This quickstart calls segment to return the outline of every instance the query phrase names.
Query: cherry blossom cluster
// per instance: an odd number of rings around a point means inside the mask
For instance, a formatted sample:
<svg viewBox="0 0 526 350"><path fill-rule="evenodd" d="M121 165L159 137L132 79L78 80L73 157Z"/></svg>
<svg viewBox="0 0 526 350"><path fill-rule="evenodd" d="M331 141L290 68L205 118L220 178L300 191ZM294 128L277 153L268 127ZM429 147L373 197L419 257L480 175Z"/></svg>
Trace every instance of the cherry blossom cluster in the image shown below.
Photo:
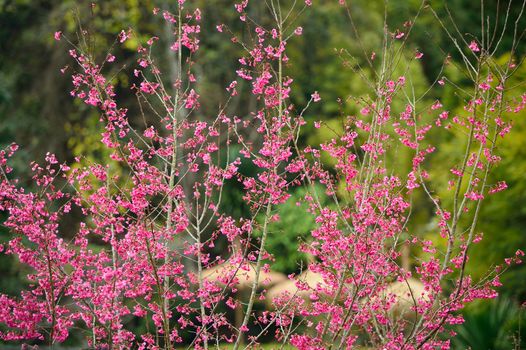
<svg viewBox="0 0 526 350"><path fill-rule="evenodd" d="M304 34L295 17L310 8L313 1L286 3L268 2L272 25L263 28L250 16L248 0L237 1L233 9L247 29L251 40L222 23L215 29L244 51L237 59L236 79L225 85L224 101L213 118L200 113L200 88L197 70L202 14L190 1L178 0L176 12L153 9L173 33L169 47L175 63L166 71L154 53L161 40L154 36L137 47L137 61L130 74L131 90L136 95L144 125L139 127L119 100L109 68L118 64L118 59L109 51L100 62L85 46L72 44L69 54L76 64L70 95L99 112L107 158L98 163L80 156L73 164L61 163L50 153L43 164L30 164L36 191L28 191L13 177L8 162L17 150L16 144L0 152L0 210L8 217L3 223L13 236L0 252L11 255L29 268L28 289L17 296L0 295L1 340L10 341L38 340L52 344L66 341L74 328L83 330L88 346L99 349L171 349L182 346L198 349L219 348L222 343L234 343L234 349L256 346L264 337L305 350L354 348L364 346L386 349L448 349L453 325L464 322L459 312L469 301L496 297L499 277L509 265L522 262L522 250L488 272L483 280L474 280L466 271L470 253L483 237L476 227L483 199L508 188L505 182L490 183L489 173L500 161L497 144L512 130L508 115L521 112L526 105L526 94L511 93L506 85L515 67L512 56L503 66L492 65L489 48L474 40L461 48L473 83L461 112L448 110L439 101L424 103L427 99L412 95L409 77L395 75L386 62L403 51L388 49L408 40L411 25L386 36L387 45L377 59L383 60L373 91L367 98L354 99L356 115L341 115L342 129L330 140L319 145L303 145L300 138L310 103L324 103L321 95L314 90L305 106L294 106L290 100L296 84L286 71L292 63L287 54L287 43ZM276 211L289 200L294 188L306 188L304 216L313 216L316 225L299 249L311 259L298 273L280 279L271 269L277 253L267 247L271 224L281 219ZM417 194L425 199L434 213L432 237L416 231L411 221ZM464 148L460 158L437 165L435 134L452 136ZM239 187L250 214L238 219L225 209L225 187ZM247 115L228 115L229 102L249 94L257 103ZM60 222L74 211L79 211L82 218L71 239L62 238ZM115 41L121 45L134 36L133 30L122 30ZM409 158L409 167L396 166L401 153ZM436 81L438 89L448 83L447 77ZM68 40L61 31L56 33L55 40ZM245 174L242 165L248 165L256 171ZM325 127L324 121L314 123L314 130ZM416 61L424 56L417 50ZM133 327L141 321L145 328ZM431 176L438 171L443 178Z"/></svg>

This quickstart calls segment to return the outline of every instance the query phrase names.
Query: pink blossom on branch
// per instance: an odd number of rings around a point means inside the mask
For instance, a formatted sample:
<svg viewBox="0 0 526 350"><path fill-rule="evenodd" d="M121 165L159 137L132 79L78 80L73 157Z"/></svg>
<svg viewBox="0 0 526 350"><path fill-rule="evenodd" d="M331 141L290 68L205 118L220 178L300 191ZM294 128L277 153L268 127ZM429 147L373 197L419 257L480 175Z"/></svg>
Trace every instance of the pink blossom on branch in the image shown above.
<svg viewBox="0 0 526 350"><path fill-rule="evenodd" d="M448 326L464 322L457 312L474 299L495 298L502 266L493 269L484 281L476 281L465 271L472 245L483 239L476 229L478 209L487 196L507 189L505 181L488 184L486 175L500 160L496 146L497 138L505 137L512 127L497 111L522 112L526 98L505 100L503 92L506 81L499 81L499 88L491 89L491 76L472 87L484 93L466 97L463 116L450 114L439 101L424 106L406 97L405 87L409 79L382 70L371 96L353 100L358 116L341 116L341 132L320 145L302 147L298 142L306 121L289 99L296 83L288 75L287 34L280 31L291 23L274 23L267 28L250 27L255 39L241 44L234 36L232 43L242 45L244 56L238 58L237 76L247 81L256 104L245 116L228 115L222 107L212 119L199 114L200 82L193 71L200 43L202 12L179 0L176 14L165 11L161 15L168 25L176 25L171 47L176 53L180 70L167 85L149 50L154 38L138 48L133 91L159 118L154 125L135 131L128 119L129 110L118 103L115 87L103 68L79 48L69 52L76 65L70 94L101 113L101 140L111 158L95 165L78 159L74 165L61 164L53 154L47 154L43 164L31 163L36 191L31 192L6 176L0 182L0 209L8 215L4 224L13 236L0 252L15 256L32 271L27 276L30 286L17 297L0 295L1 340L13 341L36 339L53 343L65 342L73 326L84 330L90 348L172 349L183 342L183 333L192 334L190 348L206 349L216 341L233 343L236 350L246 335L250 346L259 342L264 334L251 335L273 327L275 341L302 349L353 348L363 345L388 349L449 349ZM292 189L304 187L305 214L312 216L316 226L298 249L312 258L302 273L281 279L281 285L272 288L274 254L267 245L271 224L282 219L275 211L290 200ZM461 130L459 142L469 143L463 158L439 166L455 200L451 203L434 189L434 153L438 147L428 135L431 131L447 133L451 125ZM435 240L426 240L411 228L412 194L419 191L433 207ZM241 219L230 216L222 194L227 183L237 183L250 213ZM58 226L74 207L83 215L72 241L62 239ZM249 0L236 2L234 10L248 27L254 25L248 16ZM17 147L13 145L0 152L0 166L5 174L12 172L8 164ZM143 319L150 327L139 335L127 328L129 318ZM385 160L396 158L401 149L409 155L409 166L402 170ZM228 102L239 95L236 79L225 86ZM419 254L415 267L408 265L404 247ZM243 319L234 322L225 312L223 306L240 311ZM520 250L504 264L520 263L525 254ZM386 39L405 39L407 33L396 31ZM132 33L122 30L117 38L122 44ZM213 248L220 243L227 248L220 256ZM246 299L236 300L241 288L248 292ZM308 103L322 101L316 90ZM259 301L268 304L265 311L256 311ZM246 137L253 128L257 131L257 140ZM255 173L245 174L244 165L252 165ZM101 250L92 249L92 242L103 242ZM476 116L479 109L488 111L483 119ZM474 52L480 51L475 41L468 46ZM401 51L386 48L381 56ZM292 33L301 36L303 29L298 26ZM108 55L104 63L114 63L114 56ZM322 191L330 203L320 200ZM306 0L300 9L313 5Z"/></svg>

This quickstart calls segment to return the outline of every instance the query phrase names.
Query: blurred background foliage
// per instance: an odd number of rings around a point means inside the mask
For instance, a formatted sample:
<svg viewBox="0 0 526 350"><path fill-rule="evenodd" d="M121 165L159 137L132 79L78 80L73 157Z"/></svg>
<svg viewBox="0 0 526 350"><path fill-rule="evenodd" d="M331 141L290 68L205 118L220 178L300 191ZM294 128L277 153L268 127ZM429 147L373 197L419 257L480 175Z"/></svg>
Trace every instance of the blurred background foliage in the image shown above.
<svg viewBox="0 0 526 350"><path fill-rule="evenodd" d="M123 47L116 45L113 50L118 62L115 67L127 66L122 71L114 70L119 102L129 108L130 123L140 128L145 127L135 97L131 90L130 71L135 63L137 46L153 35L159 36L162 43L170 43L170 31L160 19L152 15L153 8L170 9L175 1L163 0L61 0L0 0L0 147L15 142L22 146L13 164L24 185L31 186L28 164L31 160L41 160L47 152L54 152L62 161L71 161L78 155L95 162L104 157L105 151L99 144L100 128L98 113L68 96L71 84L67 74L61 74L59 69L71 63L65 41L55 42L52 34L59 29L73 42L79 42L79 28L86 30L91 52L103 59L122 29L132 28L136 35ZM354 0L347 15L335 0L315 0L315 6L296 24L303 27L303 36L291 38L288 48L291 63L285 73L295 78L292 103L302 108L316 89L325 102L312 105L306 115L307 121L301 143L315 145L335 137L341 129L341 117L359 113L353 98L366 97L370 90L363 78L375 79L367 58L382 45L384 9L384 0ZM480 16L481 10L498 29L504 25L508 1L481 1L465 0L430 0L428 7L420 8L420 0L389 0L387 7L389 30L394 31L420 12L407 45L403 49L403 61L396 69L395 74L409 76L418 96L431 88L424 101L431 103L438 97L451 113L461 113L462 101L450 84L442 88L433 83L443 75L444 60L449 54L453 63L460 62L460 56L452 48L451 41L430 9L431 6L446 28L456 25L463 32L477 37L481 34ZM526 231L526 112L515 116L513 132L498 146L504 160L493 172L493 181L506 180L510 189L487 199L478 228L485 238L473 251L467 269L478 278L492 265L500 263L518 248L525 249ZM521 306L526 300L526 267L517 265L503 275L499 300L471 304L464 312L466 323L458 328L459 336L452 342L457 349L507 349L520 347L519 330L525 326ZM193 0L203 13L201 48L195 68L202 108L199 113L213 116L226 96L225 86L234 79L240 49L214 30L217 23L228 23L235 32L243 31L240 22L234 20L233 0ZM276 212L283 219L270 226L269 250L276 256L274 268L286 273L297 272L309 259L296 251L314 225L313 219L305 213L304 192L300 189ZM0 255L0 291L11 294L25 287L24 267L13 258ZM411 229L422 236L436 234L431 207L415 194L416 209ZM449 134L441 133L432 140L441 146L431 160L438 163L457 157L462 147ZM243 204L241 193L233 181L226 189L225 210L236 217L242 217L248 210ZM227 115L242 115L255 108L256 101L247 92L247 84L240 83L241 96L228 106ZM462 88L469 83L454 64L446 68L448 77ZM265 24L266 16L264 1L254 1L250 8L251 16ZM166 49L170 45L158 45L157 58L168 72L173 53ZM503 38L497 58L506 57L511 47L512 33L510 29ZM77 220L74 213L61 227L65 237L76 231ZM400 153L393 161L400 170L410 167L409 154ZM512 84L522 85L526 79L526 68L523 64ZM520 1L512 1L508 12L517 16L522 5ZM0 226L0 243L5 242L10 235ZM519 47L517 62L523 58L526 44ZM424 54L423 60L412 60L417 49ZM320 130L312 126L316 119L325 122ZM518 27L524 30L526 23L523 17ZM436 176L449 170L437 168ZM246 174L255 169L241 169ZM394 105L396 111L405 107Z"/></svg>

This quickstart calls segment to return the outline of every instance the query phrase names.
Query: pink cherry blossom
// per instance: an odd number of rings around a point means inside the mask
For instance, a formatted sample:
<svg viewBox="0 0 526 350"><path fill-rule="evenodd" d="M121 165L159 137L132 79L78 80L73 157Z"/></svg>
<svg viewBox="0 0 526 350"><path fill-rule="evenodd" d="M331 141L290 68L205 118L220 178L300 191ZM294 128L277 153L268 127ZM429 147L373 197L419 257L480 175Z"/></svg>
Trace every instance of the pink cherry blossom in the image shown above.
<svg viewBox="0 0 526 350"><path fill-rule="evenodd" d="M200 109L200 95L205 87L196 60L201 59L201 19L209 15L181 0L176 1L174 13L163 11L162 18L173 30L168 47L175 52L177 72L163 72L151 48L157 36L137 45L130 81L141 108L125 106L104 63L116 60L110 53L98 63L80 47L69 50L72 66L70 95L100 115L100 146L105 160L98 162L80 157L68 164L49 152L41 163L31 162L32 187L17 181L11 164L18 148L14 143L0 151L0 168L5 176L0 181L0 206L9 238L0 248L0 254L13 255L26 269L27 288L17 295L0 294L0 339L7 342L32 340L52 344L68 341L74 328L82 333L89 348L142 349L211 348L215 342L232 343L235 350L242 346L257 347L264 337L302 350L355 348L364 345L377 349L450 349L450 327L465 322L459 312L473 300L496 298L501 275L508 266L521 263L524 253L520 250L486 273L484 279L477 279L465 269L474 245L484 238L476 228L478 207L491 195L498 195L508 187L505 181L487 176L506 154L496 142L511 131L511 118L526 108L526 93L508 97L509 82L487 75L498 61L473 56L481 80L471 82L475 96L458 89L462 110L448 110L448 104L426 98L407 99L409 77L382 64L370 90L337 101L346 104L334 127L318 91L295 107L291 98L305 93L294 78L288 40L304 32L291 15L281 24L278 16L270 16L262 27L251 17L253 1L237 0L232 10L251 40L234 37L228 43L239 48L234 75L240 76L219 89L218 98L224 98L216 111ZM296 274L274 277L273 266L280 251L272 251L267 239L280 237L273 224L286 222L280 210L292 202L304 218L312 219L313 226L297 247L311 262ZM440 132L464 145L461 155L437 161ZM312 118L324 120L323 143L305 145L303 128ZM424 236L414 228L415 197L427 205L432 217ZM61 223L75 210L81 219L70 240L62 238ZM224 190L237 185L244 209L234 216ZM385 43L392 46L381 55L402 54L392 39L404 39L407 33L396 31ZM251 100L237 116L227 105L238 98ZM116 38L121 44L130 38L132 31L121 31ZM402 153L407 159L407 167L391 161ZM301 14L313 1L304 0L295 11ZM271 289L273 277L288 288ZM321 102L316 115L309 114L313 102ZM468 47L474 52L481 51L475 40ZM216 31L232 34L222 23ZM137 321L148 326L143 328L129 326ZM230 313L241 314L241 320L232 320ZM314 129L320 129L322 121L313 121ZM436 82L444 86L445 76Z"/></svg>

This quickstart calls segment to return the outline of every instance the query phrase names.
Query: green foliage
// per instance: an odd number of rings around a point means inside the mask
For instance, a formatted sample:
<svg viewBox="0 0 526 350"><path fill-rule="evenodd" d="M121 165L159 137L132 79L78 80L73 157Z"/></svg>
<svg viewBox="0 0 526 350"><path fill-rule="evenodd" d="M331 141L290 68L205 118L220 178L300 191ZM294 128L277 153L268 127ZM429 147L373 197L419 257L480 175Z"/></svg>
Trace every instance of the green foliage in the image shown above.
<svg viewBox="0 0 526 350"><path fill-rule="evenodd" d="M287 202L283 205L279 206L275 214L279 215L280 220L275 222L271 222L268 227L269 233L267 237L267 249L274 257L277 261L272 265L275 270L288 274L299 271L308 265L308 257L304 254L298 251L299 244L307 239L310 231L315 228L314 217L305 213L308 211L308 204L304 199L306 195L311 194L304 188L300 188L295 190ZM316 188L315 190L322 203L326 203L326 196L321 188Z"/></svg>
<svg viewBox="0 0 526 350"><path fill-rule="evenodd" d="M480 302L467 308L464 314L465 323L456 328L457 335L453 340L453 349L494 350L522 349L526 344L525 339L519 339L519 335L524 333L526 330L525 324L526 318L522 310L510 300L501 298L490 301Z"/></svg>

